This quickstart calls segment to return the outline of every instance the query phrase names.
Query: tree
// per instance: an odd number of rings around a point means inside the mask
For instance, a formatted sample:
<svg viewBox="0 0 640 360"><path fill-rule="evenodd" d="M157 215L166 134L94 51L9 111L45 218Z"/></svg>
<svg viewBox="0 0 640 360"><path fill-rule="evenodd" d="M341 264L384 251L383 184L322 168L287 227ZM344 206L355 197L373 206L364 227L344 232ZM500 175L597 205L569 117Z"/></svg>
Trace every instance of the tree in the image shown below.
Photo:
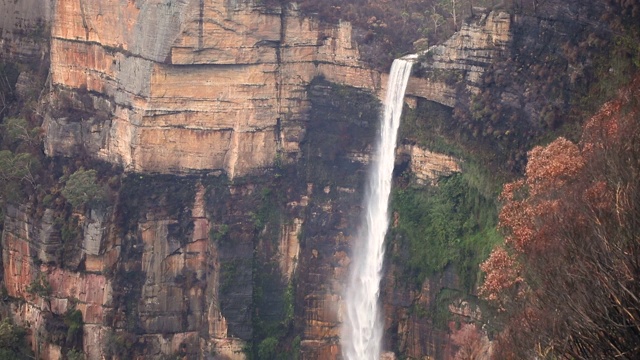
<svg viewBox="0 0 640 360"><path fill-rule="evenodd" d="M258 349L258 358L263 359L271 359L275 358L277 351L278 339L275 337L268 337L259 344Z"/></svg>
<svg viewBox="0 0 640 360"><path fill-rule="evenodd" d="M9 318L5 318L0 323L0 359L14 359L18 360L25 359L33 359L33 355L25 341L25 337L27 333L25 329L12 323Z"/></svg>
<svg viewBox="0 0 640 360"><path fill-rule="evenodd" d="M430 16L433 25L434 33L437 37L438 31L438 29L440 26L445 24L445 19L442 15L437 12L437 8L434 4L433 9L433 10Z"/></svg>
<svg viewBox="0 0 640 360"><path fill-rule="evenodd" d="M0 348L10 348L15 346L21 339L24 335L24 330L16 326L9 321L6 317L0 324Z"/></svg>
<svg viewBox="0 0 640 360"><path fill-rule="evenodd" d="M76 347L73 350L76 348L82 348L83 328L83 319L82 312L73 306L68 309L64 316L64 323L67 327L67 332L66 336L65 345L69 347Z"/></svg>
<svg viewBox="0 0 640 360"><path fill-rule="evenodd" d="M9 118L6 118L1 126L2 130L3 130L4 142L10 144L23 143L28 146L35 147L40 140L42 132L42 128L38 126L36 127L29 126L25 118L21 117L13 117Z"/></svg>
<svg viewBox="0 0 640 360"><path fill-rule="evenodd" d="M40 164L39 163L36 157L28 153L14 153L8 150L2 150L0 153L0 180L6 183L26 181L32 185L35 185L35 171Z"/></svg>
<svg viewBox="0 0 640 360"><path fill-rule="evenodd" d="M96 171L92 169L88 170L81 168L70 175L61 193L74 208L77 208L86 204L95 206L103 202L106 196L104 189L98 184Z"/></svg>
<svg viewBox="0 0 640 360"><path fill-rule="evenodd" d="M459 11L458 7L459 5L458 1L454 0L441 0L440 5L445 11L451 15L453 22L453 29L454 31L458 31L458 20L457 15Z"/></svg>
<svg viewBox="0 0 640 360"><path fill-rule="evenodd" d="M52 291L51 286L45 274L41 273L35 278L32 281L29 285L26 290L30 294L39 296L46 299L50 296Z"/></svg>
<svg viewBox="0 0 640 360"><path fill-rule="evenodd" d="M459 330L453 333L451 337L454 344L458 345L458 350L456 353L454 360L474 360L485 359L489 350L489 341L485 334L472 323L464 323Z"/></svg>
<svg viewBox="0 0 640 360"><path fill-rule="evenodd" d="M537 147L530 152L525 178L505 186L501 198L504 204L500 214L500 227L505 235L505 246L496 249L481 267L487 276L480 290L482 296L495 304L504 320L496 358L545 358L549 357L578 359L609 358L632 359L640 350L640 210L640 105L635 101L640 93L640 78L622 93L620 99L609 103L584 126L582 142L578 146L560 138L545 147Z"/></svg>

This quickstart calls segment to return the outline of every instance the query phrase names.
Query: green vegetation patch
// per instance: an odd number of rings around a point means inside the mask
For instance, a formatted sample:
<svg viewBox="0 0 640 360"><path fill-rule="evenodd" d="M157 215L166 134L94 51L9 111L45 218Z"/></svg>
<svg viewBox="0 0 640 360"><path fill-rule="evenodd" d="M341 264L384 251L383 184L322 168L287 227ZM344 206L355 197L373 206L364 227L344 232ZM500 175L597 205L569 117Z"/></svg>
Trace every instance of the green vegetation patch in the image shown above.
<svg viewBox="0 0 640 360"><path fill-rule="evenodd" d="M284 207L286 203L284 187L287 182L280 183L281 178L276 178L273 182L261 189L259 193L259 205L252 217L257 235L255 247L261 249L253 258L253 313L252 317L253 337L253 345L251 351L251 359L294 359L290 345L293 328L295 289L295 279L287 282L281 271L278 263L274 261L272 257L277 250L282 227L286 218Z"/></svg>
<svg viewBox="0 0 640 360"><path fill-rule="evenodd" d="M69 176L61 193L74 208L87 204L91 206L98 206L104 202L106 198L106 192L98 183L96 170L91 169L87 170L80 168Z"/></svg>
<svg viewBox="0 0 640 360"><path fill-rule="evenodd" d="M33 359L34 357L29 345L26 343L26 329L20 326L13 324L10 319L6 318L0 322L0 359L13 359L17 360L28 359Z"/></svg>
<svg viewBox="0 0 640 360"><path fill-rule="evenodd" d="M398 214L398 225L393 230L401 245L401 253L407 257L404 276L416 284L421 284L427 277L442 271L449 265L453 265L457 271L464 289L471 292L477 282L479 271L478 266L488 255L491 249L501 238L496 230L497 218L497 210L494 198L486 196L472 181L472 177L461 174L455 174L441 180L436 187L395 189L391 208Z"/></svg>

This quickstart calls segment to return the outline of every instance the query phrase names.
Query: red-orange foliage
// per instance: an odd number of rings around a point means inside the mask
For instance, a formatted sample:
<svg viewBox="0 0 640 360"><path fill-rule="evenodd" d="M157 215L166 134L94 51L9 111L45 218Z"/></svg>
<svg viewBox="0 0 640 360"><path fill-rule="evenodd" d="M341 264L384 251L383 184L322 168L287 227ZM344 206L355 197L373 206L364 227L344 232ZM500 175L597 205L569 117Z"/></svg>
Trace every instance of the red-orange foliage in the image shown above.
<svg viewBox="0 0 640 360"><path fill-rule="evenodd" d="M563 138L559 138L545 147L537 146L528 153L529 162L526 171L526 184L528 188L530 198L553 196L553 192L559 190L569 181L574 180L584 165L584 161L577 146L571 142Z"/></svg>
<svg viewBox="0 0 640 360"><path fill-rule="evenodd" d="M488 339L485 334L478 329L475 324L467 323L461 326L460 330L456 331L452 334L452 342L458 346L458 350L454 358L456 360L474 360L485 359L490 349Z"/></svg>
<svg viewBox="0 0 640 360"><path fill-rule="evenodd" d="M480 290L480 294L497 305L500 310L506 310L507 303L515 300L527 287L526 281L521 275L522 269L519 260L524 253L535 256L548 250L554 246L555 227L554 216L559 213L562 206L558 197L566 186L570 185L584 164L580 151L576 145L561 137L545 147L537 147L529 152L529 159L525 179L506 184L500 197L504 204L499 216L499 228L504 232L506 249L502 247L495 248L489 258L481 266L481 270L487 274Z"/></svg>
<svg viewBox="0 0 640 360"><path fill-rule="evenodd" d="M633 358L640 353L640 117L640 77L615 100L606 104L600 112L585 124L582 141L579 146L561 138L544 147L538 147L530 151L525 179L505 185L501 198L504 204L500 214L500 227L505 234L505 245L495 250L481 268L487 275L479 293L504 311L505 329L499 337L501 355L517 358L550 355L566 358Z"/></svg>
<svg viewBox="0 0 640 360"><path fill-rule="evenodd" d="M501 304L508 300L506 293L524 280L519 276L520 270L519 265L514 257L507 252L504 248L498 247L491 252L489 259L479 266L486 274L484 282L480 290L481 295L487 299Z"/></svg>

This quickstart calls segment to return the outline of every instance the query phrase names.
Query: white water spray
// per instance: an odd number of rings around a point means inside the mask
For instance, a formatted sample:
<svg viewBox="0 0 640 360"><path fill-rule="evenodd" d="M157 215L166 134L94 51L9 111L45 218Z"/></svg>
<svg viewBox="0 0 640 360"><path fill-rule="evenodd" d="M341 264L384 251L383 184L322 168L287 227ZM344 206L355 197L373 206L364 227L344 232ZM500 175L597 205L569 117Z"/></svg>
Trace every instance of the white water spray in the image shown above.
<svg viewBox="0 0 640 360"><path fill-rule="evenodd" d="M381 343L383 331L383 321L378 305L379 289L382 273L384 253L384 241L389 223L388 207L395 156L395 147L405 91L412 65L411 61L396 59L393 63L388 81L384 112L381 122L380 136L369 178L367 195L365 201L365 210L359 235L352 252L351 274L345 296L346 317L342 332L342 350L345 360L379 360L381 352Z"/></svg>

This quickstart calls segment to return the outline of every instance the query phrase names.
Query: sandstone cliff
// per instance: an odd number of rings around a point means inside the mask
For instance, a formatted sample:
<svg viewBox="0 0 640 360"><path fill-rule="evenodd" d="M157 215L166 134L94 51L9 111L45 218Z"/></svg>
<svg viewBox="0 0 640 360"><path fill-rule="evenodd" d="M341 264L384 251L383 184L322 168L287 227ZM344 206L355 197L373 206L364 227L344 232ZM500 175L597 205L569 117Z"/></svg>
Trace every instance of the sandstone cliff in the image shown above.
<svg viewBox="0 0 640 360"><path fill-rule="evenodd" d="M360 62L348 22L331 27L302 16L291 6L269 12L249 2L214 2L192 1L128 3L126 7L115 1L86 2L62 0L55 4L52 26L51 56L52 108L82 113L74 118L53 111L46 115L46 150L49 155L69 155L82 150L97 158L119 164L131 171L182 173L197 171L223 170L232 176L248 174L255 169L271 165L277 155L288 161L300 155L299 143L303 139L309 106L305 88L314 77L322 76L331 81L379 92L386 79ZM464 71L469 82L476 82L494 54L509 40L509 17L493 14L476 25L466 25L458 35L444 45L430 50L436 60L433 69ZM452 106L456 90L442 79L412 80L407 93Z"/></svg>
<svg viewBox="0 0 640 360"><path fill-rule="evenodd" d="M464 86L466 91L473 93L478 93L482 84L481 80L484 73L491 65L494 60L506 52L511 40L511 15L505 12L480 13L473 21L463 24L461 29L443 44L434 46L423 52L419 58L418 71L420 76L412 78L408 85L407 94L416 96L440 103L451 107L455 106L461 92L460 85Z"/></svg>
<svg viewBox="0 0 640 360"><path fill-rule="evenodd" d="M120 2L104 0L93 2L63 0L57 2L53 18L51 50L52 105L58 108L68 106L64 101L72 101L71 107L85 113L79 120L48 114L45 124L47 134L46 148L49 155L70 155L81 149L100 159L119 164L132 171L175 173L223 170L232 177L271 165L278 153L286 160L298 157L308 108L306 88L312 78L321 75L334 81L372 89L379 88L379 76L358 62L357 50L352 43L350 25L327 26L299 15L293 6L268 12L251 2L160 1L130 2L125 6ZM73 104L79 91L86 92L82 104Z"/></svg>
<svg viewBox="0 0 640 360"><path fill-rule="evenodd" d="M301 15L294 5L269 10L251 1L180 0L176 1L59 0L51 3L50 11L5 4L26 19L27 27L50 24L50 79L43 107L46 154L62 162L58 156L96 160L115 166L101 175L102 183L115 176L109 204L72 210L35 200L11 207L4 222L3 247L4 281L16 322L28 328L39 358L59 359L75 344L64 335L66 316L76 309L82 313L81 347L91 360L104 357L157 359L171 355L202 359L244 359L246 349L266 349L275 337L275 349L287 356L309 359L338 359L343 286L360 211L365 178L377 122L380 96L387 78L360 61L350 24L329 25ZM496 57L506 56L512 41L512 17L504 12L481 13L450 40L425 52L407 90L409 106L432 101L450 108L465 100L460 94L479 93L485 73ZM456 270L450 267L417 285L405 283L400 269L389 266L384 289L388 348L409 357L452 357L456 349L449 336L456 322L436 324L432 317L415 309L446 308L459 323L480 318L477 305L465 303ZM433 188L439 178L464 170L463 161L433 151L408 136L398 151L398 169L406 165L407 182L419 189ZM6 25L15 19L9 15L2 20L8 54L24 48L25 56L36 52L19 43L28 40ZM50 191L62 203L60 194Z"/></svg>

